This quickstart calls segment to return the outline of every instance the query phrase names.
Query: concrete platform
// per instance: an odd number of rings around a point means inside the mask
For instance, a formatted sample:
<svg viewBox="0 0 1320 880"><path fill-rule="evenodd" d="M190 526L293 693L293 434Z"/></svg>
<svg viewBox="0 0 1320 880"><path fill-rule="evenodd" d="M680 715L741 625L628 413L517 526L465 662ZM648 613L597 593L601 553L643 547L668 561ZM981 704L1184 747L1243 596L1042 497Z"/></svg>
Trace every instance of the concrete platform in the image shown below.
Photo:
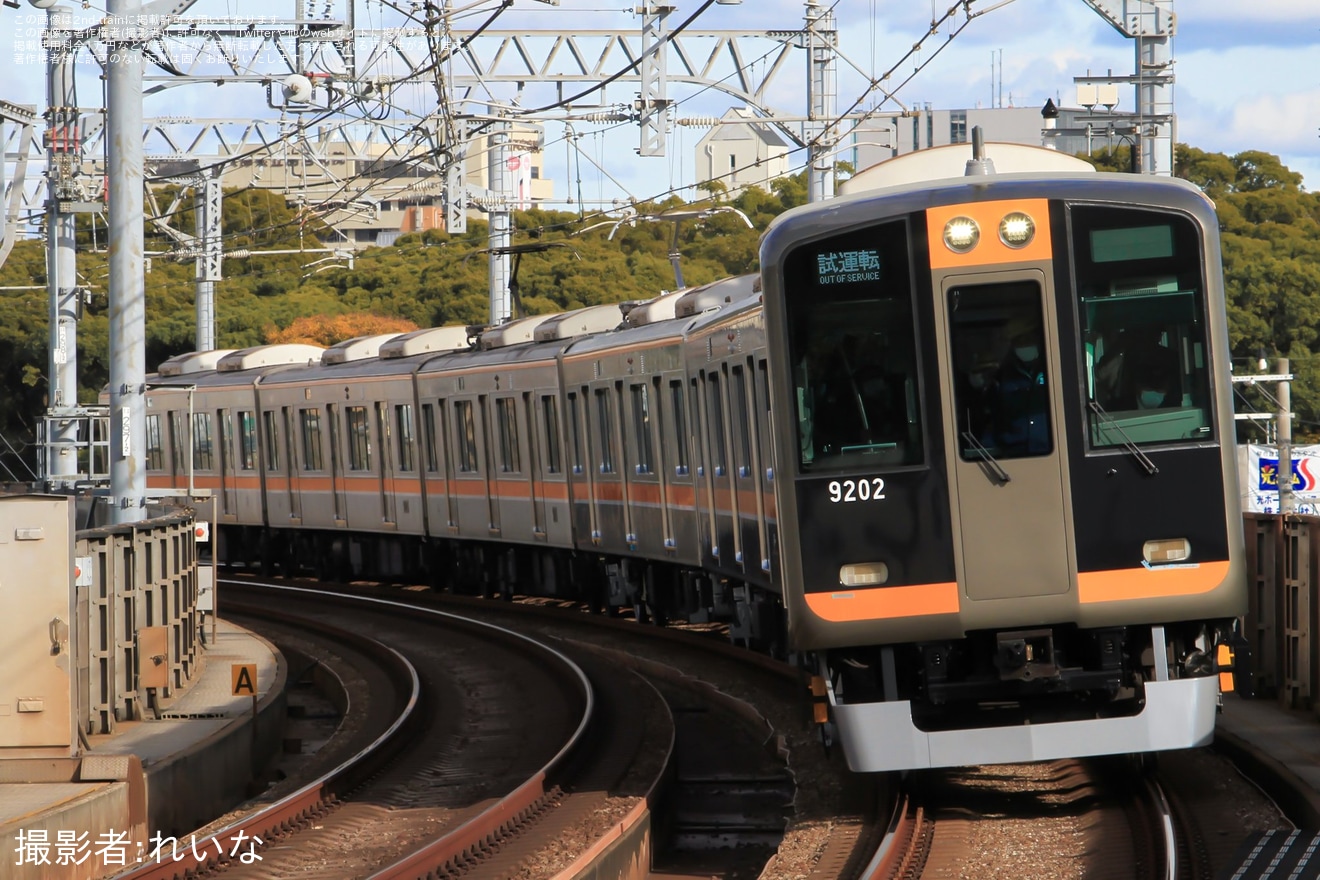
<svg viewBox="0 0 1320 880"><path fill-rule="evenodd" d="M1244 879L1269 876L1301 878L1320 878L1320 851L1316 845L1316 830L1320 828L1320 717L1310 712L1287 710L1272 699L1245 700L1228 693L1216 727L1215 744L1251 773L1273 799L1300 823L1304 830L1298 833L1274 832L1256 835L1244 845L1243 863L1234 877Z"/></svg>
<svg viewBox="0 0 1320 880"><path fill-rule="evenodd" d="M221 619L204 655L199 677L154 718L119 723L115 735L89 737L89 749L81 759L0 761L0 877L16 880L91 880L118 872L149 854L152 835L179 836L206 823L247 797L249 781L281 744L287 667L283 657L266 639ZM252 696L231 696L233 663L256 665L256 713Z"/></svg>

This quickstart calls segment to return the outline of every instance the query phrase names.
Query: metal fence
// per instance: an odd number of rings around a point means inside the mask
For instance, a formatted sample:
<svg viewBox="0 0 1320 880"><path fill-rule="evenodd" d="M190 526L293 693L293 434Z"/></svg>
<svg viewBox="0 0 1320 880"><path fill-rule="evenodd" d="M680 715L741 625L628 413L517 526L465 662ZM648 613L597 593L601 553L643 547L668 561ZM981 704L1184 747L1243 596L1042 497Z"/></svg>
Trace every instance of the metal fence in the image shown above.
<svg viewBox="0 0 1320 880"><path fill-rule="evenodd" d="M1320 571L1320 517L1292 516L1285 521L1276 515L1249 513L1245 515L1245 531L1251 588L1244 633L1251 645L1255 692L1260 697L1275 697L1285 708L1316 710L1316 688L1320 678L1320 661L1310 639L1318 624Z"/></svg>
<svg viewBox="0 0 1320 880"><path fill-rule="evenodd" d="M80 730L85 734L112 734L119 722L139 720L148 712L159 712L198 674L200 661L197 556L193 510L183 509L143 521L78 531L75 551L79 631L88 634L78 645L76 688Z"/></svg>

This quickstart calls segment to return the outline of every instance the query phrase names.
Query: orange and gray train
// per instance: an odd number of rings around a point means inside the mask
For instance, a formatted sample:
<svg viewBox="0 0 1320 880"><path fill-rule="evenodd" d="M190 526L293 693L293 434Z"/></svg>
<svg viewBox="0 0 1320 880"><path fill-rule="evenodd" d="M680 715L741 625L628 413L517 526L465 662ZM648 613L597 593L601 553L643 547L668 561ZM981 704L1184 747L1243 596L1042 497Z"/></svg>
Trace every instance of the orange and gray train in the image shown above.
<svg viewBox="0 0 1320 880"><path fill-rule="evenodd" d="M1209 740L1246 587L1235 470L1224 302L1214 207L1197 189L1179 181L1122 174L999 174L900 186L794 210L777 219L761 244L762 273L665 295L630 308L607 306L484 329L444 328L317 349L279 347L179 357L164 365L149 398L149 472L153 485L208 487L217 493L221 558L331 574L420 575L460 588L582 597L603 606L634 606L657 619L727 620L733 638L793 656L811 672L818 720L840 739L853 769L871 771L1183 748Z"/></svg>

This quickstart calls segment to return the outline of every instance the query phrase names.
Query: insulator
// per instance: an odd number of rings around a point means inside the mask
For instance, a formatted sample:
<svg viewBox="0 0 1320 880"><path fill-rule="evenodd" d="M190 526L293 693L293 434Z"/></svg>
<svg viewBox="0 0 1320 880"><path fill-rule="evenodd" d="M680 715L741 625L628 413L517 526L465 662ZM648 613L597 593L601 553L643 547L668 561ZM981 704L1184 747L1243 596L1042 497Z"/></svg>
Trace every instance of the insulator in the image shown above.
<svg viewBox="0 0 1320 880"><path fill-rule="evenodd" d="M700 116L698 117L684 117L676 120L676 124L680 126L695 127L711 127L717 125L719 121L718 117L708 116Z"/></svg>

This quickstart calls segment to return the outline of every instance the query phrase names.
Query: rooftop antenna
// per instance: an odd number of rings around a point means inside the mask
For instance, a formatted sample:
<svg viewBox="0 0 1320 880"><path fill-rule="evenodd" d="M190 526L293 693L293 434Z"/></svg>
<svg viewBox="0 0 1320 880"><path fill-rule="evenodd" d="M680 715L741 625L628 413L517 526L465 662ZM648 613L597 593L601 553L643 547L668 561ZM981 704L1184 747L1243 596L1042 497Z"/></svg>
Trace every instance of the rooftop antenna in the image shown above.
<svg viewBox="0 0 1320 880"><path fill-rule="evenodd" d="M992 175L996 172L993 161L984 155L983 133L980 126L974 126L972 130L972 158L967 161L965 173L966 176L981 176Z"/></svg>

